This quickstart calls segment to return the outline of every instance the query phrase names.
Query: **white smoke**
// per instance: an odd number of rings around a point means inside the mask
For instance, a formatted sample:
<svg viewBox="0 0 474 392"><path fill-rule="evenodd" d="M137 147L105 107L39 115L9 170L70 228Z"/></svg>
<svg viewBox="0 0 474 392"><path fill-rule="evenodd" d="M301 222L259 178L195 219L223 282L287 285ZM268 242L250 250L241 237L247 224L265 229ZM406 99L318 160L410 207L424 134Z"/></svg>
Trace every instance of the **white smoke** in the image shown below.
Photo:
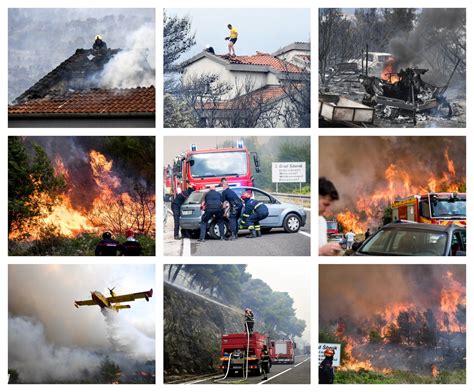
<svg viewBox="0 0 474 392"><path fill-rule="evenodd" d="M108 338L113 350L118 353L123 354L131 359L140 360L149 360L155 358L155 340L147 336L126 320L120 317L119 313L105 308L101 310L105 318Z"/></svg>
<svg viewBox="0 0 474 392"><path fill-rule="evenodd" d="M148 87L155 84L155 61L154 57L155 49L155 30L153 24L146 24L137 30L128 37L125 48L112 58L105 66L100 76L101 78L100 87L105 88L123 88Z"/></svg>
<svg viewBox="0 0 474 392"><path fill-rule="evenodd" d="M101 358L99 355L80 348L76 348L54 345L46 340L43 324L36 322L32 319L23 317L10 317L8 321L9 325L9 361L8 366L18 371L21 379L25 382L32 383L39 383L51 380L55 382L77 380L81 378L81 372L85 370L92 371L96 369L100 366Z"/></svg>

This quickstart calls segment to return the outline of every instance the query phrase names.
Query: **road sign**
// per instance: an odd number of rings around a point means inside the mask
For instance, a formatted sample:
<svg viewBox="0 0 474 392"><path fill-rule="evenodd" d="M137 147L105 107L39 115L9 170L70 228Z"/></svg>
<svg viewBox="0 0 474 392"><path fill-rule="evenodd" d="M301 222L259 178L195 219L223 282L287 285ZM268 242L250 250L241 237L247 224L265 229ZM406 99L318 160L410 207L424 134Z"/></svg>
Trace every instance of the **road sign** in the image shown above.
<svg viewBox="0 0 474 392"><path fill-rule="evenodd" d="M325 349L329 348L333 349L335 353L333 359L333 366L338 367L336 366L340 366L341 348L341 344L329 343L319 343L318 346L318 361L319 365L323 360L325 357L324 358L324 353Z"/></svg>
<svg viewBox="0 0 474 392"><path fill-rule="evenodd" d="M306 162L272 162L272 183L302 183L306 182Z"/></svg>

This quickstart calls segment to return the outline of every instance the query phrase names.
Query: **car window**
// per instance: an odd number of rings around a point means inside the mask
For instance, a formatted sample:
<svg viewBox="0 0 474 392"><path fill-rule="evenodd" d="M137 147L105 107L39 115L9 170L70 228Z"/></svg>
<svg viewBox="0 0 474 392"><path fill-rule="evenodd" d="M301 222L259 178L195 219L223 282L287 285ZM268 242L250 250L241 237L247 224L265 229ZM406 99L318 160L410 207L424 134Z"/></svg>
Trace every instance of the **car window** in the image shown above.
<svg viewBox="0 0 474 392"><path fill-rule="evenodd" d="M204 192L193 192L186 200L184 203L185 204L201 204L205 194Z"/></svg>
<svg viewBox="0 0 474 392"><path fill-rule="evenodd" d="M456 256L458 252L463 251L461 252L465 252L465 246L466 240L464 235L464 237L460 234L462 233L458 231L453 233L451 244L451 254L452 256Z"/></svg>
<svg viewBox="0 0 474 392"><path fill-rule="evenodd" d="M269 196L261 192L257 191L254 190L254 198L258 201L260 201L269 204L271 203L271 200Z"/></svg>
<svg viewBox="0 0 474 392"><path fill-rule="evenodd" d="M402 255L443 255L445 250L447 239L447 233L432 232L419 230L404 230L400 228L393 229L381 230L368 240L360 250L360 253L371 254Z"/></svg>

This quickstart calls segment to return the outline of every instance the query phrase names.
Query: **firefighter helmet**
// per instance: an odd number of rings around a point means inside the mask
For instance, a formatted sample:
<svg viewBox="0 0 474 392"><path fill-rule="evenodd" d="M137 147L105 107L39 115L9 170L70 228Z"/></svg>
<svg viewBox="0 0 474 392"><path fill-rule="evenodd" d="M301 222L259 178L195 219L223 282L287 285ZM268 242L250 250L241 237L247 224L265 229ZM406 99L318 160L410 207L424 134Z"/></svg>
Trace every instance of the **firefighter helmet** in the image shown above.
<svg viewBox="0 0 474 392"><path fill-rule="evenodd" d="M134 235L134 233L132 229L127 229L125 235L126 233L126 237L133 237Z"/></svg>
<svg viewBox="0 0 474 392"><path fill-rule="evenodd" d="M248 199L252 198L252 191L250 190L245 190L241 195L241 199Z"/></svg>
<svg viewBox="0 0 474 392"><path fill-rule="evenodd" d="M106 231L106 232L103 233L102 238L105 239L111 239L112 237L112 236L111 232Z"/></svg>
<svg viewBox="0 0 474 392"><path fill-rule="evenodd" d="M102 36L100 35L96 35L95 38L95 40L102 40Z"/></svg>
<svg viewBox="0 0 474 392"><path fill-rule="evenodd" d="M324 352L324 356L329 357L334 356L335 352L332 348L326 348Z"/></svg>

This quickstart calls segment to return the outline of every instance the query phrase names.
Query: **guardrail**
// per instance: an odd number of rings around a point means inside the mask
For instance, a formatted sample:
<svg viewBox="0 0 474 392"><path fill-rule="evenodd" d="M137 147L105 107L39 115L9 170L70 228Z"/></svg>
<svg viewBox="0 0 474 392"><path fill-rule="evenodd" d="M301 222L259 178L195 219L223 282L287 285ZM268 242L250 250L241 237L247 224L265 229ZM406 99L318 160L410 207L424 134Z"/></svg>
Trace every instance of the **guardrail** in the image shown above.
<svg viewBox="0 0 474 392"><path fill-rule="evenodd" d="M300 205L306 208L310 208L311 206L311 195L292 194L284 193L271 193L272 195L281 200L299 205Z"/></svg>
<svg viewBox="0 0 474 392"><path fill-rule="evenodd" d="M277 193L273 192L272 195L277 196L290 198L307 199L311 199L311 195L292 194L288 193Z"/></svg>

